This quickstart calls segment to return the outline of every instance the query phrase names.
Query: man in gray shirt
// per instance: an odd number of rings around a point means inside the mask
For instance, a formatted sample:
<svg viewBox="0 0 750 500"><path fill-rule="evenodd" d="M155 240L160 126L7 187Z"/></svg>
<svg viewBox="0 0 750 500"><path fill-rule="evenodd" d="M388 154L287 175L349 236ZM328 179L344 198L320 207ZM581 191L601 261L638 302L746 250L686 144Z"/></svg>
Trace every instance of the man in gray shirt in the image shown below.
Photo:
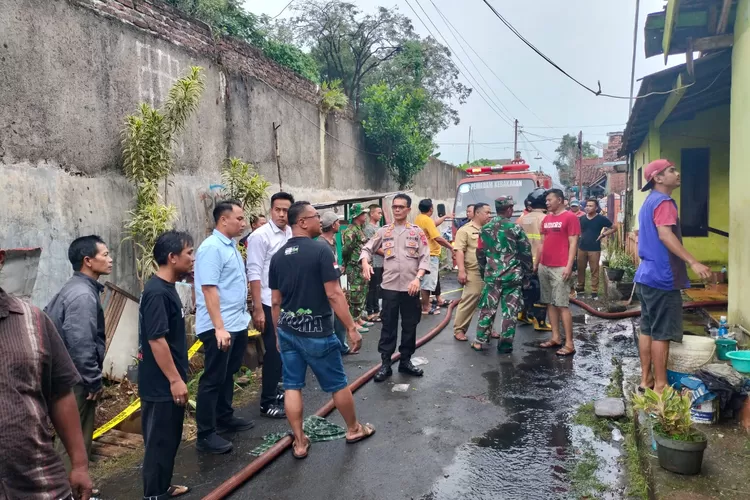
<svg viewBox="0 0 750 500"><path fill-rule="evenodd" d="M370 283L366 303L367 321L380 321L380 286L382 282L383 272L383 250L379 249L372 257L373 274ZM369 219L364 228L364 233L368 239L372 239L380 228L380 221L382 217L382 208L376 204L369 205Z"/></svg>

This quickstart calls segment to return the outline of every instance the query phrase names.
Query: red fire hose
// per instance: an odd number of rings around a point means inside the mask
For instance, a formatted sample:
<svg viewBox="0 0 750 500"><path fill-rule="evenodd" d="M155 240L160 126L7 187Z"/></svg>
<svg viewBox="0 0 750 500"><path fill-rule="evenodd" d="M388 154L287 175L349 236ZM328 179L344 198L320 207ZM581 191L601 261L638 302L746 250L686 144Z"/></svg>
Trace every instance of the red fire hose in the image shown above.
<svg viewBox="0 0 750 500"><path fill-rule="evenodd" d="M619 312L606 312L600 311L577 299L570 299L571 302L582 308L592 315L600 318L609 319L619 319L640 316L641 312L640 309L636 309ZM690 309L702 307L721 306L726 306L728 301L695 301L683 303L683 309Z"/></svg>
<svg viewBox="0 0 750 500"><path fill-rule="evenodd" d="M286 436L276 443L270 449L263 453L241 470L203 498L203 500L220 500L226 497L250 479L263 468L279 456L292 445L293 440L291 436ZM420 347L429 341L442 331L449 322L454 308L458 305L458 301L453 301L449 306L447 313L439 324L432 330L417 340L416 347ZM353 393L357 390L374 376L380 368L380 363L370 369L348 386ZM335 407L332 399L314 414L320 417L326 417ZM395 353L392 357L392 361L397 361L400 357L400 353Z"/></svg>

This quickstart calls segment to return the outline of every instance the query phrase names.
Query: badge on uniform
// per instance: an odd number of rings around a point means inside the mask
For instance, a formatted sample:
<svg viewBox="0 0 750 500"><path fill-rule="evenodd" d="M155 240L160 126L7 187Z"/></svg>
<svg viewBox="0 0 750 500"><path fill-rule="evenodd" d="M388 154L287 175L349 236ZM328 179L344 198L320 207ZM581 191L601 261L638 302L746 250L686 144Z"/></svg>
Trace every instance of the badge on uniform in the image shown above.
<svg viewBox="0 0 750 500"><path fill-rule="evenodd" d="M410 236L415 236L415 234L416 234L414 230L411 230L410 232Z"/></svg>
<svg viewBox="0 0 750 500"><path fill-rule="evenodd" d="M392 255L392 251L391 249L387 249L385 254L388 258L389 257Z"/></svg>

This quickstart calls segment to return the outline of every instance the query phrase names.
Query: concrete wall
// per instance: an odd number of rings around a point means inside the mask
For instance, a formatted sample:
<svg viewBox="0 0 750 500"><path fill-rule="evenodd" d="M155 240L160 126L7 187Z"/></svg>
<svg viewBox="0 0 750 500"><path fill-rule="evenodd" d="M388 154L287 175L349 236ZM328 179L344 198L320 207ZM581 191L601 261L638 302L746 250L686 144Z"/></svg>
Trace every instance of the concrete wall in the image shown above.
<svg viewBox="0 0 750 500"><path fill-rule="evenodd" d="M729 214L729 201L727 194L729 187L729 106L722 106L698 113L693 120L666 123L658 130L651 130L645 141L634 155L635 173L633 187L635 193L633 206L634 218L633 230L638 228L637 214L648 193L641 193L638 187L638 169L658 158L666 158L673 162L679 171L681 167L681 150L687 148L710 148L709 226L730 233ZM728 263L729 238L712 233L705 237L686 237L683 242L686 249L700 261L719 269ZM678 188L672 195L680 208L682 203L681 192Z"/></svg>
<svg viewBox="0 0 750 500"><path fill-rule="evenodd" d="M747 207L750 202L750 194L746 188L750 183L750 171L747 160L750 156L750 96L747 91L750 86L750 0L739 0L734 30L735 35L733 53L732 76L730 172L729 195L730 208L729 223L731 230L731 237L729 243L729 322L733 324L740 324L750 330L750 310L747 305L750 294L750 254L750 219L747 215Z"/></svg>
<svg viewBox="0 0 750 500"><path fill-rule="evenodd" d="M327 201L398 189L366 147L360 125L344 115L321 117L317 109L317 86L264 58L257 49L235 40L214 39L208 27L155 0L0 0L0 66L0 247L44 247L33 301L43 306L70 274L66 256L69 242L82 234L99 233L109 242L116 264L111 280L130 292L136 292L132 246L122 240L122 226L133 203L133 189L121 175L120 133L126 116L134 112L142 101L159 107L172 83L194 65L203 67L206 87L199 109L175 147L176 171L167 201L178 205L178 228L190 230L200 242L208 230L209 186L220 182L219 168L224 159L233 155L256 164L260 172L278 189L273 124L280 125L278 132L282 186L300 199ZM413 189L415 198L428 197L451 204L458 178L464 174L451 166L434 159L417 178Z"/></svg>

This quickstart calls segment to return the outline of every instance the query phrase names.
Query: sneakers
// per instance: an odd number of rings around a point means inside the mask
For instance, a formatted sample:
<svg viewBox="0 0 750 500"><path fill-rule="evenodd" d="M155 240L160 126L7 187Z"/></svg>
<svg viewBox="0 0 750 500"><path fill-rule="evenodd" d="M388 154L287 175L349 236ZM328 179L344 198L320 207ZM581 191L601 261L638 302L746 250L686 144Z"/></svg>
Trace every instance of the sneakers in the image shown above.
<svg viewBox="0 0 750 500"><path fill-rule="evenodd" d="M204 438L199 438L196 443L196 449L199 451L214 454L222 454L230 452L233 447L232 443L215 433L214 433Z"/></svg>
<svg viewBox="0 0 750 500"><path fill-rule="evenodd" d="M383 382L393 374L392 369L390 364L383 363L381 367L375 376L374 379L375 382Z"/></svg>
<svg viewBox="0 0 750 500"><path fill-rule="evenodd" d="M228 421L219 423L217 422L217 433L235 432L239 432L249 430L255 426L253 421L234 416L232 416Z"/></svg>
<svg viewBox="0 0 750 500"><path fill-rule="evenodd" d="M286 419L286 414L283 406L278 405L274 404L268 404L270 405L260 407L260 411L261 415L269 418L280 419Z"/></svg>

